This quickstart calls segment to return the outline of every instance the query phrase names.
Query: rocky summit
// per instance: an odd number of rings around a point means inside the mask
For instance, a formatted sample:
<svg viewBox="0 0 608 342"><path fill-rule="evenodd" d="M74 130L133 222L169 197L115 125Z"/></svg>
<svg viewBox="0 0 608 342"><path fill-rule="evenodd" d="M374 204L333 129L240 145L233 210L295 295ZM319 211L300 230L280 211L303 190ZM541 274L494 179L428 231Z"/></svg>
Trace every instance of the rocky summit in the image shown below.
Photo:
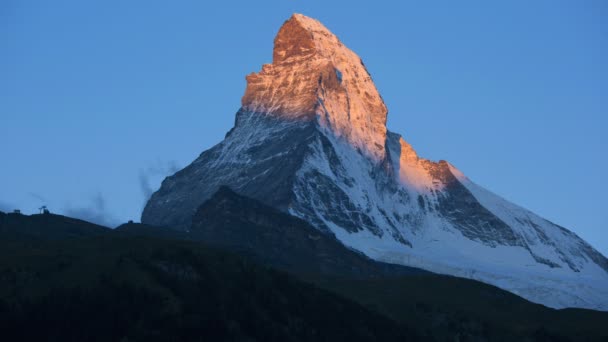
<svg viewBox="0 0 608 342"><path fill-rule="evenodd" d="M421 268L435 272L474 279L501 287L532 301L556 308L577 307L608 310L608 260L574 233L499 197L468 179L464 174L446 161L434 162L420 157L401 135L386 130L387 109L361 59L318 21L296 13L281 27L274 42L273 62L263 66L261 71L247 76L247 87L233 127L223 141L203 153L189 165L163 181L160 189L151 196L142 215L142 223L160 226L169 226L188 231L199 207L224 185L241 194L304 220L324 234L334 235L341 243L376 260Z"/></svg>
<svg viewBox="0 0 608 342"><path fill-rule="evenodd" d="M261 72L247 75L247 88L242 101L242 108L248 112L261 113L289 120L315 121L321 127L332 132L336 137L341 137L373 159L379 161L385 159L385 152L387 109L370 76L361 59L353 52L343 45L337 37L317 21L299 14L296 14L281 27L274 41L273 63L264 65Z"/></svg>

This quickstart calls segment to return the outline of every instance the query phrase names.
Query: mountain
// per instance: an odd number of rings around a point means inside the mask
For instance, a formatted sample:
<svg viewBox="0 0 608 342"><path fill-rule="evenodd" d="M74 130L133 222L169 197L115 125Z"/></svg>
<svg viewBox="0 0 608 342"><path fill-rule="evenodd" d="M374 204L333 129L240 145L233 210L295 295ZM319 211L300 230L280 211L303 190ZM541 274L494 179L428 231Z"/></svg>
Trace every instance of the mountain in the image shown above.
<svg viewBox="0 0 608 342"><path fill-rule="evenodd" d="M376 260L420 268L435 272L474 279L498 286L532 301L556 308L575 307L608 310L608 260L575 234L503 199L471 181L447 161L434 162L420 157L402 136L386 129L387 109L361 59L318 21L296 13L280 29L275 39L272 64L265 64L261 71L247 76L247 87L233 127L223 141L203 153L188 166L164 180L159 190L151 196L142 214L142 223L158 226L170 226L187 232L199 206L211 197L223 184L239 193L306 221L322 233L335 236L341 243Z"/></svg>

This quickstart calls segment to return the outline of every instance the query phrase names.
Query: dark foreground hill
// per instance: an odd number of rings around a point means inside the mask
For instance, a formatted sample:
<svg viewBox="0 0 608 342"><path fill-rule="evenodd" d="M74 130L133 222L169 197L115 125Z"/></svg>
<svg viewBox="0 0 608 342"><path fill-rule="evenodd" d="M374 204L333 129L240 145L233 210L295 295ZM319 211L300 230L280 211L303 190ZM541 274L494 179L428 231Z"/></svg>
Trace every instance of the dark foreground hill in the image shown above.
<svg viewBox="0 0 608 342"><path fill-rule="evenodd" d="M282 273L252 263L242 258L205 247L197 243L108 233L102 236L50 241L18 239L0 241L0 338L4 341L296 341L388 341L418 340L416 336L405 327L356 303ZM49 221L62 218L50 215Z"/></svg>
<svg viewBox="0 0 608 342"><path fill-rule="evenodd" d="M8 214L0 212L0 233L5 241L6 239L45 240L62 240L74 238L96 236L102 235L112 231L108 228L77 219L59 215L45 214L28 216L14 213Z"/></svg>
<svg viewBox="0 0 608 342"><path fill-rule="evenodd" d="M113 230L57 215L24 216L0 214L0 321L3 325L2 334L10 340L157 340L161 341L216 340L300 341L305 340L522 340L562 340L601 341L607 339L608 314L589 310L554 310L532 303L498 288L470 280L438 275L409 268L375 262L342 246L329 236L317 237L314 229L304 222L224 188L199 209L189 232L136 224L127 224Z"/></svg>

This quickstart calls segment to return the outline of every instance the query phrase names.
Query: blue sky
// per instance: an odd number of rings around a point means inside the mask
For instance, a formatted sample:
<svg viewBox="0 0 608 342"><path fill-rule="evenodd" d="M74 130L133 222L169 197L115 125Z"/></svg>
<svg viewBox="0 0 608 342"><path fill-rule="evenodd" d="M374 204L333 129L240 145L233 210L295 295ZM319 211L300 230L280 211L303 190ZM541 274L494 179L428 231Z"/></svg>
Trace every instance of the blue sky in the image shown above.
<svg viewBox="0 0 608 342"><path fill-rule="evenodd" d="M608 255L608 162L606 157L608 144L608 4L604 1L351 1L296 0L221 2L185 1L43 1L7 0L0 2L0 180L0 209L20 208L28 214L44 203L52 210L111 224L138 218L148 193L157 188L164 175L188 164L204 150L220 141L231 127L245 87L245 76L271 61L273 38L282 23L295 11L319 19L364 60L389 108L389 129L403 134L424 158L449 160L477 183L574 231Z"/></svg>

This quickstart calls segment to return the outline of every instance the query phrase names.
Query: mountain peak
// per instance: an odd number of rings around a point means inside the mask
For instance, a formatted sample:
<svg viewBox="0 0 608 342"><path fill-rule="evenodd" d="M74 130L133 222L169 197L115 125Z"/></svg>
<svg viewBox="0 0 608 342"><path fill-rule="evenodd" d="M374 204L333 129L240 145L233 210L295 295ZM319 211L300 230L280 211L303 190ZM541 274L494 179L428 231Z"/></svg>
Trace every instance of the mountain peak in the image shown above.
<svg viewBox="0 0 608 342"><path fill-rule="evenodd" d="M273 64L281 63L295 57L309 57L315 54L324 55L329 55L335 48L333 47L342 45L337 37L318 21L309 17L299 14L293 14L291 18L286 21L280 29L274 41L273 60Z"/></svg>
<svg viewBox="0 0 608 342"><path fill-rule="evenodd" d="M262 71L247 75L247 88L242 100L242 106L245 111L264 114L291 120L316 121L320 126L336 136L344 139L367 156L376 161L385 160L385 150L387 109L360 57L341 43L339 39L318 21L300 14L294 14L280 29L274 41L273 63L263 65Z"/></svg>

